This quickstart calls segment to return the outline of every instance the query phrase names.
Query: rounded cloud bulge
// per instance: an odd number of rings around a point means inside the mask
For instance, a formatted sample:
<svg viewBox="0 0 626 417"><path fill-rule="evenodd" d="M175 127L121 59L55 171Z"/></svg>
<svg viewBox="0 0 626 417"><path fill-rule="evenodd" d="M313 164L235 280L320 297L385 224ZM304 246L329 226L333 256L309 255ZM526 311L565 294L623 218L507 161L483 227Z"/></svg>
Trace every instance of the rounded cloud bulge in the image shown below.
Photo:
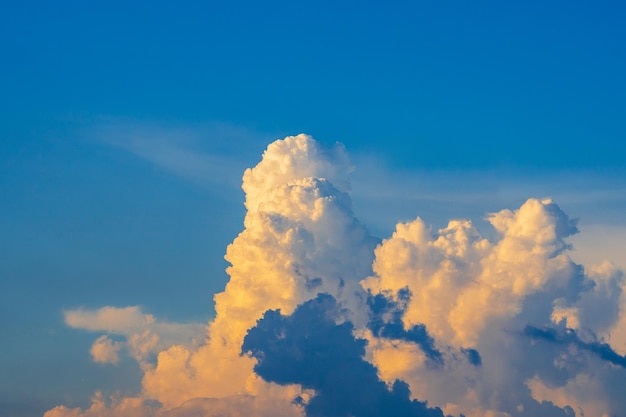
<svg viewBox="0 0 626 417"><path fill-rule="evenodd" d="M125 353L139 361L143 375L141 391L131 396L95 394L89 407L82 409L60 405L45 413L45 417L146 416L170 417L265 416L438 416L611 416L626 410L626 402L617 388L626 382L626 304L624 273L609 263L582 266L571 259L569 238L577 232L576 223L551 199L530 198L519 207L502 210L486 216L496 235L487 239L470 220L453 220L437 231L420 218L397 224L392 236L379 240L353 214L349 174L354 169L343 144L326 147L304 133L270 143L258 164L243 173L246 213L242 231L226 249L229 280L223 291L214 296L216 316L206 325L164 323L134 307L65 311L67 325L97 333L91 353L95 363L118 364Z"/></svg>

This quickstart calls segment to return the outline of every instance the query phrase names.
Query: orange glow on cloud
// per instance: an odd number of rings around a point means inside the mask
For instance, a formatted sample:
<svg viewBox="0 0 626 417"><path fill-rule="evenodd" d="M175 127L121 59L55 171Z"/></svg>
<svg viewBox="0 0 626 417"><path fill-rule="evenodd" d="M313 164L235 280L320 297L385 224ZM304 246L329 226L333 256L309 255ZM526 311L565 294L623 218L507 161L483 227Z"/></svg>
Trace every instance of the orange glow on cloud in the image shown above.
<svg viewBox="0 0 626 417"><path fill-rule="evenodd" d="M559 345L565 339L531 339L522 333L526 325L559 330L584 339L587 347L608 339L615 352L626 353L624 274L609 263L584 269L569 257L569 237L577 231L575 224L551 199L530 199L516 210L503 210L487 217L498 236L493 242L483 237L470 221L455 220L436 232L420 219L398 224L392 236L379 243L353 215L348 174L353 169L343 145L326 149L305 134L270 143L259 165L244 172L242 188L246 192L244 229L225 250L230 279L223 292L215 295L216 317L208 326L164 323L134 307L67 311L64 318L69 326L122 337L123 343L101 335L90 350L95 362L117 364L124 350L139 361L144 372L141 392L132 398L117 397L109 401L96 393L89 409L58 407L47 412L44 417L147 416L305 416L306 404L316 393L297 384L283 385L266 381L254 372L255 358L241 353L244 338L266 311L279 309L284 316L293 313L298 306L322 293L330 294L343 309L341 320L353 323L355 336L368 341L365 359L377 368L378 376L391 386L397 378L408 383L412 397L453 414L464 413L466 417L524 415L567 415L568 407L592 416L615 413L625 400L605 394L613 380L626 381L626 370L604 360L591 349L583 351ZM421 344L407 336L417 326L424 326L442 360L440 365L433 365ZM374 296L389 303L380 315L390 334L372 330L373 309L368 303ZM582 384L590 383L598 394L592 398L579 395ZM480 356L482 362L468 359L468 351Z"/></svg>

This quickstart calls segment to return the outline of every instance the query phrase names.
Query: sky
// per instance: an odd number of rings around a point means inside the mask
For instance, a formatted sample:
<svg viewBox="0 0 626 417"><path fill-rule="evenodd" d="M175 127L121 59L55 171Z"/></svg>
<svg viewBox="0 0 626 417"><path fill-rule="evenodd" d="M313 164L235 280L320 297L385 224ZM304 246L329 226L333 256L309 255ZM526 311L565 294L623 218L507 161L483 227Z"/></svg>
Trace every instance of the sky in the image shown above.
<svg viewBox="0 0 626 417"><path fill-rule="evenodd" d="M615 387L626 383L626 300L623 271L626 267L626 53L625 5L614 1L446 2L248 2L44 2L0 1L0 389L0 415L9 417L249 415L310 416L378 415L553 416L618 416L626 405Z"/></svg>

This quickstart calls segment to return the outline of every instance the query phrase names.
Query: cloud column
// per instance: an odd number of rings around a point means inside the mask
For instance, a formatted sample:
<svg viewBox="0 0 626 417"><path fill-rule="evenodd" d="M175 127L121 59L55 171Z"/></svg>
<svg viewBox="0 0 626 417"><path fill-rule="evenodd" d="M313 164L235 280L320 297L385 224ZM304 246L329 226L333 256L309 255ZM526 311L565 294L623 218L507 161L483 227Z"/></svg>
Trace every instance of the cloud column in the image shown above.
<svg viewBox="0 0 626 417"><path fill-rule="evenodd" d="M289 315L296 306L322 292L332 294L345 308L345 312L359 312L346 317L355 322L365 323L368 313L362 306L364 293L358 282L371 273L373 248L377 242L353 216L349 191L348 174L352 168L342 145L325 148L305 134L270 143L257 167L246 170L243 180L247 212L244 222L245 228L227 249L226 258L232 265L227 269L230 279L224 291L215 296L216 319L209 326L209 341L197 351L191 351L181 346L175 346L159 354L157 367L145 375L143 382L145 394L170 406L194 397L224 397L243 394L265 395L269 390L284 391L284 398L296 396L297 388L282 388L265 383L253 373L254 359L240 355L243 339L247 332L268 309L278 309Z"/></svg>

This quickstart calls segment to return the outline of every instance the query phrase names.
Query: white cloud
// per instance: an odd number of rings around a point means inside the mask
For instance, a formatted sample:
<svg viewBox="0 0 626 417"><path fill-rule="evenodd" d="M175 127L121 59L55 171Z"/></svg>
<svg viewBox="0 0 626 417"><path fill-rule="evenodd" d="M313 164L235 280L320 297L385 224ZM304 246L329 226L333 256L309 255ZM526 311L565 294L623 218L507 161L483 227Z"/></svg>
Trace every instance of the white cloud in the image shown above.
<svg viewBox="0 0 626 417"><path fill-rule="evenodd" d="M64 312L65 323L70 327L92 331L101 331L120 334L126 334L154 323L154 316L142 313L139 307L135 306L120 308L106 306L94 311L82 309L68 310Z"/></svg>
<svg viewBox="0 0 626 417"><path fill-rule="evenodd" d="M137 359L142 366L149 367L151 356L157 353L162 349L173 344L194 345L202 341L206 336L206 325L197 323L169 323L156 320L153 315L143 313L139 306L119 307L106 306L96 310L77 309L64 311L65 324L73 328L115 335L124 336L125 342L114 342L105 336L100 337L92 346L91 353L95 362L117 364L119 360L119 353L123 346L133 358Z"/></svg>
<svg viewBox="0 0 626 417"><path fill-rule="evenodd" d="M216 319L210 324L209 343L195 352L175 346L159 355L157 367L143 378L146 393L169 405L196 397L223 397L242 392L250 393L267 390L267 386L252 371L254 360L240 356L241 344L246 333L267 309L279 309L288 314L298 305L322 291L332 293L355 312L363 311L356 305L363 301L353 295L361 290L358 281L370 272L371 250L375 242L352 214L349 196L321 175L325 173L347 188L347 174L350 168L344 151L341 147L325 150L308 136L300 135L270 144L258 166L244 173L243 189L246 193L246 205L249 209L244 220L245 229L227 249L226 258L231 264L227 271L231 278L224 291L215 296ZM297 388L289 388L278 396L293 395ZM361 313L360 321L366 320L366 314Z"/></svg>
<svg viewBox="0 0 626 417"><path fill-rule="evenodd" d="M475 416L568 416L568 407L601 416L623 409L623 395L612 388L626 383L626 370L620 366L620 354L626 353L626 301L623 272L608 263L583 268L570 258L570 243L576 225L551 198L532 198L486 217L491 231L482 234L471 220L452 220L436 231L419 217L396 225L392 235L379 244L353 214L348 174L353 169L343 146L324 148L307 135L298 135L270 144L257 165L245 171L243 182L247 210L243 230L226 250L230 280L223 292L215 295L216 317L208 326L208 338L201 325L164 323L136 307L66 310L65 321L71 327L104 333L91 347L96 362L117 363L122 347L144 365L143 390L134 397L104 398L98 394L87 409L56 407L46 417L138 416L303 415L307 398L316 394L297 385L280 385L265 381L254 372L255 358L240 353L244 338L268 309L287 315L322 291L333 296L340 307L340 321L351 320L357 335L368 340L366 359L377 367L378 376L390 384L397 378L408 382L413 397L449 412ZM355 186L355 193L366 192L364 200L383 197L381 206L413 199L450 205L453 196L425 183L408 193L406 183L397 185L392 175L378 183ZM472 205L498 187L496 181L478 194L460 193ZM586 382L593 383L594 398L578 394ZM277 340L297 352L305 347L290 344L285 335L276 334ZM370 295L386 305L374 307ZM115 341L107 335L123 336L124 342Z"/></svg>

